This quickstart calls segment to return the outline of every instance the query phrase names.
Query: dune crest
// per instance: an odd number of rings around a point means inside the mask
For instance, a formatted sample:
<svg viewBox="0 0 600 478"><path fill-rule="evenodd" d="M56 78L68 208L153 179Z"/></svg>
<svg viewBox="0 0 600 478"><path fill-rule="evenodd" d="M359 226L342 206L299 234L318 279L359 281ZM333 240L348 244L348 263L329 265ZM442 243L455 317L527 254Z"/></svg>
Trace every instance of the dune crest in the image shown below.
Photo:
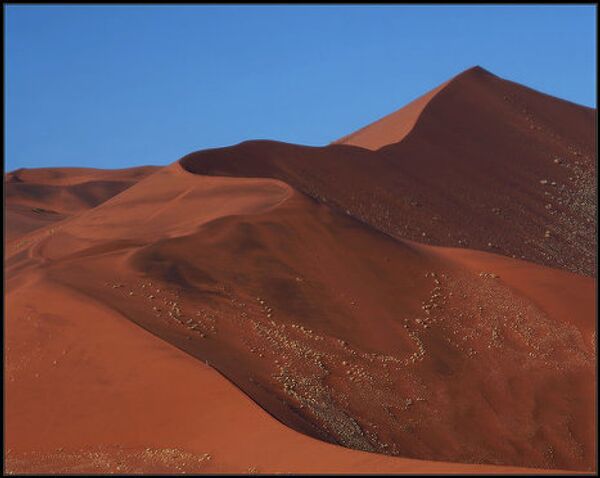
<svg viewBox="0 0 600 478"><path fill-rule="evenodd" d="M427 106L432 98L446 86L450 82L446 82L415 99L407 105L360 129L333 142L330 144L343 144L353 146L357 146L374 151L386 145L399 142L409 133L415 125L420 115Z"/></svg>

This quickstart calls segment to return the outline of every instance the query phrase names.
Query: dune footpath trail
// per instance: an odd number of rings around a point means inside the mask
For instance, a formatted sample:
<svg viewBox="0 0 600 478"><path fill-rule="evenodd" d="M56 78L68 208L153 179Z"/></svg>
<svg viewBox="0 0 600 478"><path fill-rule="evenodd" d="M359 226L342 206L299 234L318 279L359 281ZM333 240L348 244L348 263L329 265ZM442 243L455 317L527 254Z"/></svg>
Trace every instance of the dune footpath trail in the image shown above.
<svg viewBox="0 0 600 478"><path fill-rule="evenodd" d="M322 149L261 140L193 154L165 167L101 172L97 170L23 170L6 175L8 217L5 260L6 286L5 314L6 470L10 472L274 472L485 473L593 471L596 457L595 153L593 135L595 111L532 91L476 68L463 73L407 107Z"/></svg>

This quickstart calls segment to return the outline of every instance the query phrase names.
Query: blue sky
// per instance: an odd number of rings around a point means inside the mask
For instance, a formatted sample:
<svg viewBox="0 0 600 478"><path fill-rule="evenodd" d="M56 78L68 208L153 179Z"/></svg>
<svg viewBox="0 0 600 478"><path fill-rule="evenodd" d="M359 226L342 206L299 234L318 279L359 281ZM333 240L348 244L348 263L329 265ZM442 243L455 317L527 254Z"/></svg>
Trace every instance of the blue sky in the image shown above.
<svg viewBox="0 0 600 478"><path fill-rule="evenodd" d="M251 6L5 6L5 171L23 167L78 166L117 168L145 164L168 164L191 151L234 144L249 139L269 139L321 146L393 111L465 69L478 64L500 76L577 103L596 107L596 6Z"/></svg>

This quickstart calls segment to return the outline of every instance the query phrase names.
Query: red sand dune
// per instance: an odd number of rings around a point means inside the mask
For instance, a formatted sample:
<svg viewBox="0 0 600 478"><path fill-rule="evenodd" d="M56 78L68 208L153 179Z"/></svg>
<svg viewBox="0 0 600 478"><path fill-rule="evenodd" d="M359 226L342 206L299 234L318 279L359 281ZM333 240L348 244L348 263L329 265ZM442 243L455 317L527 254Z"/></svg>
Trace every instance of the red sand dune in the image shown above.
<svg viewBox="0 0 600 478"><path fill-rule="evenodd" d="M182 165L191 172L214 175L277 178L304 193L348 213L373 227L394 237L436 245L484 250L589 275L595 275L595 226L596 204L595 141L595 110L572 104L499 78L480 68L473 68L455 77L433 95L418 117L419 108L411 108L411 115L400 111L351 138L351 144L362 146L360 138L367 136L365 148L340 144L316 148L274 142L254 141L227 148L196 152L182 159ZM386 144L397 139L394 128L407 129L404 123L396 125L393 118L415 124L399 143Z"/></svg>
<svg viewBox="0 0 600 478"><path fill-rule="evenodd" d="M121 170L104 170L88 168L58 168L20 169L5 175L5 188L6 200L5 209L7 228L7 242L26 233L62 220L76 213L96 206L134 184L142 178L158 169L157 167L146 166Z"/></svg>
<svg viewBox="0 0 600 478"><path fill-rule="evenodd" d="M264 141L196 153L143 178L109 198L71 213L58 223L22 234L7 244L6 387L6 445L9 471L376 472L487 473L571 470L589 471L595 468L595 384L596 341L594 255L595 236L577 236L595 228L595 194L585 173L594 168L593 111L534 92L473 68L407 108L343 140L354 144L314 148ZM68 210L58 199L55 210ZM7 203L20 201L17 192Z"/></svg>

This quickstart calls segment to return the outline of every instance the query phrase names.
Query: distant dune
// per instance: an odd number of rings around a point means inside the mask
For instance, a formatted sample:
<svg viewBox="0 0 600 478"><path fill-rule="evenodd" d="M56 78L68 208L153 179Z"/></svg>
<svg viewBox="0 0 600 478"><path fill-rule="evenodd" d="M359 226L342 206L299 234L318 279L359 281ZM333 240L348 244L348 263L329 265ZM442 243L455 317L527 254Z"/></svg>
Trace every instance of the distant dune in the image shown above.
<svg viewBox="0 0 600 478"><path fill-rule="evenodd" d="M6 200L5 209L7 225L7 241L39 228L64 219L74 214L96 206L134 184L140 179L159 168L148 166L121 170L103 170L88 168L60 168L20 169L5 175L5 188Z"/></svg>
<svg viewBox="0 0 600 478"><path fill-rule="evenodd" d="M89 472L526 473L594 470L596 460L596 278L595 112L501 79L480 68L470 69L400 110L328 146L318 148L258 140L191 154L166 167L111 171L76 169L19 170L4 176L7 193L5 407L7 470L19 472Z"/></svg>

